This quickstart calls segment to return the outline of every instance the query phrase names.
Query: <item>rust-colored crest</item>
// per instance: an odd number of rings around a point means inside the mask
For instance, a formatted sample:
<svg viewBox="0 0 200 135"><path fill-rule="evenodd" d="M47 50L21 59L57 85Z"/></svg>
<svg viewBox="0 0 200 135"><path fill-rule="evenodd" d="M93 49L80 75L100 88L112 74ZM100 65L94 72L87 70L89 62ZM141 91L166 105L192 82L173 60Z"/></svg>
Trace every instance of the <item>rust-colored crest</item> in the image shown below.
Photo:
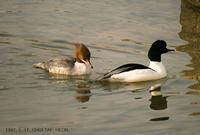
<svg viewBox="0 0 200 135"><path fill-rule="evenodd" d="M89 49L82 43L74 43L76 51L75 49L75 58L77 62L83 63L87 64L85 63L89 63L91 66L92 68L91 62L90 64L90 59L91 55Z"/></svg>

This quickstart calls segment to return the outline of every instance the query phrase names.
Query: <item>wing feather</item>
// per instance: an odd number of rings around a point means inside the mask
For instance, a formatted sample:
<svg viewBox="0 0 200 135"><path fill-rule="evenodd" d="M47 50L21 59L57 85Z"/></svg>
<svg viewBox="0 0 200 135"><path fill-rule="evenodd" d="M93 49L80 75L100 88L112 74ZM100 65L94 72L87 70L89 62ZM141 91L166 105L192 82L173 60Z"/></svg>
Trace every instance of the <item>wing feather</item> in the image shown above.
<svg viewBox="0 0 200 135"><path fill-rule="evenodd" d="M152 69L148 67L140 64L130 63L128 64L126 64L118 67L103 75L105 76L101 79L106 79L110 77L115 74L119 74L120 73L129 71L139 69Z"/></svg>
<svg viewBox="0 0 200 135"><path fill-rule="evenodd" d="M75 60L72 58L54 58L56 59L52 59L46 62L38 63L34 64L33 66L37 68L41 68L47 70L48 72L50 68L62 68L62 67L64 68L69 67L67 68L72 68L74 66Z"/></svg>

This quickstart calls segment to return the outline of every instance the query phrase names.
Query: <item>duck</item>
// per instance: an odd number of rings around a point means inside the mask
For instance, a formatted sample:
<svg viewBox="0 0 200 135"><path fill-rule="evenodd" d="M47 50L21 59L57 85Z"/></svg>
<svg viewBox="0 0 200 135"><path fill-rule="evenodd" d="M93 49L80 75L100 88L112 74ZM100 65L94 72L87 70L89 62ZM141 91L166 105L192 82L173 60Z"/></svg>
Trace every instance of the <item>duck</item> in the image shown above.
<svg viewBox="0 0 200 135"><path fill-rule="evenodd" d="M33 67L42 69L52 74L61 75L87 75L91 74L93 66L92 65L90 61L91 55L91 54L88 48L82 43L74 43L75 49L75 57L73 58L55 58L45 62L42 62L33 64Z"/></svg>
<svg viewBox="0 0 200 135"><path fill-rule="evenodd" d="M175 50L167 48L167 44L166 41L162 40L155 40L157 41L153 42L148 52L148 57L150 61L148 66L143 65L141 64L133 63L129 63L118 67L114 69L109 72L105 73L101 80L107 80L117 82L141 82L154 80L158 80L166 77L167 75L166 69L161 60L161 55L166 53L168 52L175 51Z"/></svg>

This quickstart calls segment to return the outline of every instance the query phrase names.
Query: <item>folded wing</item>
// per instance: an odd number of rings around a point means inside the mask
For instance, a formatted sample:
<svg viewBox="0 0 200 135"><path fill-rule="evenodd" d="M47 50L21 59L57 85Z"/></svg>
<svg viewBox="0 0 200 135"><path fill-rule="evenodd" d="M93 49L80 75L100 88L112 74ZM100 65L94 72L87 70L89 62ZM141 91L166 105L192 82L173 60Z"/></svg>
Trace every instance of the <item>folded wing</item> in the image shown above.
<svg viewBox="0 0 200 135"><path fill-rule="evenodd" d="M52 68L72 68L74 66L75 60L72 58L69 59L65 58L55 58L57 59L52 59L46 62L44 62L33 64L33 67L38 68L40 68L48 71Z"/></svg>
<svg viewBox="0 0 200 135"><path fill-rule="evenodd" d="M101 79L106 79L111 77L113 75L121 73L130 71L138 69L152 69L148 67L140 64L130 63L128 64L126 64L116 68L105 74L104 73L104 77Z"/></svg>

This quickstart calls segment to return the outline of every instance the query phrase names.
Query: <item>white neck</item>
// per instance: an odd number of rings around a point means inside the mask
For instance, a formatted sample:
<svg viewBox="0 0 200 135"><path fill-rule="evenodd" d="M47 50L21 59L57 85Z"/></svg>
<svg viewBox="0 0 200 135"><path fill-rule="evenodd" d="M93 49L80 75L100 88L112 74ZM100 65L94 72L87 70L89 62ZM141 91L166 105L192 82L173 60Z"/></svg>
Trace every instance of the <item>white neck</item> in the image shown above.
<svg viewBox="0 0 200 135"><path fill-rule="evenodd" d="M153 69L154 70L158 73L162 75L162 76L166 76L167 74L165 67L162 63L163 62L150 61L149 68Z"/></svg>
<svg viewBox="0 0 200 135"><path fill-rule="evenodd" d="M72 70L72 74L75 75L79 75L90 74L91 72L91 66L88 64L81 63L76 61L74 64L74 66Z"/></svg>

